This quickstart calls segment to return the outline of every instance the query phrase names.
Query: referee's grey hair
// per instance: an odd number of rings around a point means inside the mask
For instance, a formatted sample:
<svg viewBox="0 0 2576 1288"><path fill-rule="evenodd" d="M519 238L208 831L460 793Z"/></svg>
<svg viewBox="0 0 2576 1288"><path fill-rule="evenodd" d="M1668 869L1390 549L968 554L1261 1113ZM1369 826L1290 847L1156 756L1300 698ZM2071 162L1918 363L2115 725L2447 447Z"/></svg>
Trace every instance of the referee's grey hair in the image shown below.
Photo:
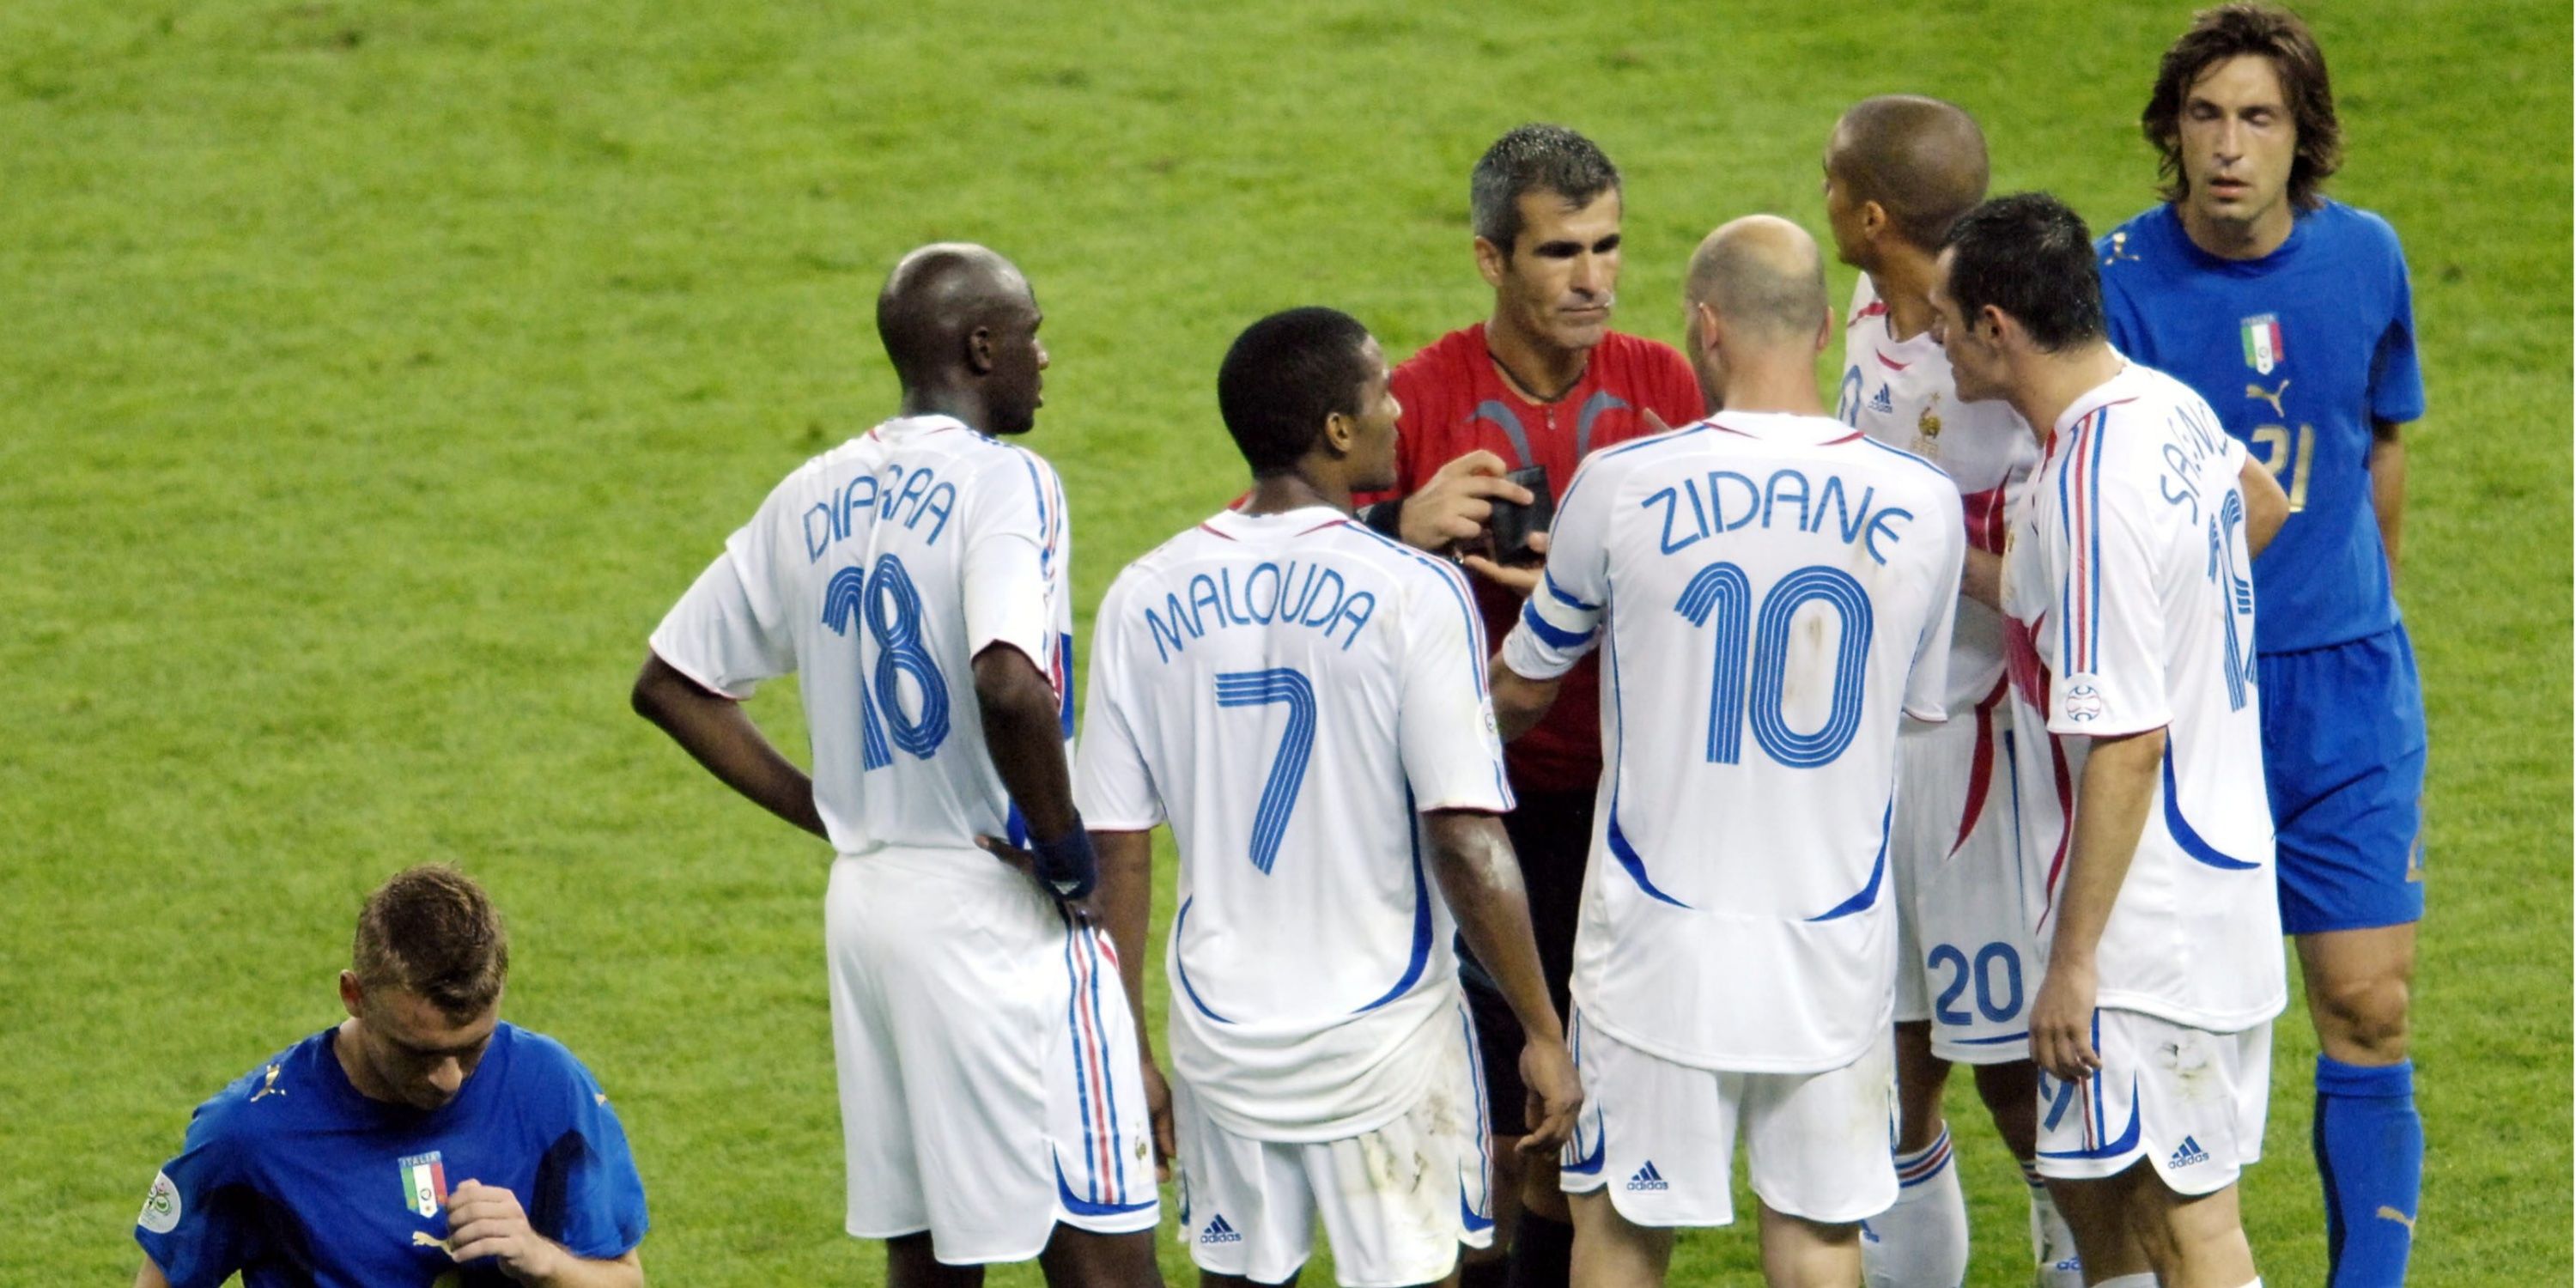
<svg viewBox="0 0 2576 1288"><path fill-rule="evenodd" d="M1532 191L1553 192L1578 208L1620 187L1620 173L1598 146L1576 131L1558 125L1535 123L1516 128L1497 140L1476 164L1471 176L1471 215L1475 234L1510 255L1523 226L1518 200Z"/></svg>

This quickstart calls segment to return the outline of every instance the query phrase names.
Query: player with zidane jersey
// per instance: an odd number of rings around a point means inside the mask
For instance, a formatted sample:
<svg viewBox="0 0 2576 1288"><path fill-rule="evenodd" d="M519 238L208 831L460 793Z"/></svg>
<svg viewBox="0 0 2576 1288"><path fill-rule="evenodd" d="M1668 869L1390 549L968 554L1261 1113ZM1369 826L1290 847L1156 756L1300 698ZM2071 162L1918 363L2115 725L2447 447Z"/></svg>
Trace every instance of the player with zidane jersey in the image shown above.
<svg viewBox="0 0 2576 1288"><path fill-rule="evenodd" d="M1520 1064L1535 1100L1531 1148L1555 1148L1580 1099L1499 815L1512 807L1485 687L1483 630L1460 572L1352 521L1350 495L1393 480L1397 406L1377 343L1347 314L1308 307L1263 318L1235 340L1218 375L1222 416L1256 475L1251 496L1175 537L1124 570L1100 606L1078 796L1104 858L1101 900L1126 949L1127 980L1140 1005L1149 829L1169 820L1181 855L1167 965L1184 1240L1207 1275L1275 1284L1296 1277L1321 1217L1342 1283L1394 1288L1448 1277L1462 1247L1491 1240L1483 1085L1450 942L1455 928L1493 971L1529 1039Z"/></svg>
<svg viewBox="0 0 2576 1288"><path fill-rule="evenodd" d="M1892 94L1857 103L1838 119L1824 156L1826 212L1840 258L1863 270L1849 309L1838 415L1879 442L1914 452L1939 465L1961 492L1969 549L1948 667L1947 722L1910 727L1900 741L1900 785L1889 850L1900 928L1895 1040L1897 1205L1869 1221L1863 1249L1872 1288L1956 1288L1970 1262L1968 1216L1941 1102L1952 1062L1972 1065L1977 1091L2020 1168L2030 1200L2032 1248L2041 1288L2076 1288L2083 1280L2071 1236L2034 1169L2034 1084L2025 1015L2028 990L2038 982L2030 934L2041 912L2038 884L2026 878L2014 810L2016 743L2007 698L1999 588L2008 496L2018 493L2039 458L2034 436L2005 402L1962 402L1936 336L1928 294L1943 233L1986 194L1986 140L1973 118L1952 103Z"/></svg>
<svg viewBox="0 0 2576 1288"><path fill-rule="evenodd" d="M983 247L934 244L904 257L878 300L878 327L904 388L904 414L808 462L779 484L654 632L636 703L728 784L835 846L824 913L832 1025L845 1140L848 1233L888 1241L891 1282L926 1282L948 1266L1047 1258L1051 1282L1158 1283L1150 1236L1159 1208L1131 1014L1104 934L1057 902L1088 892L1093 859L1070 796L1070 537L1061 485L1043 458L985 433L1020 434L1032 426L1045 359L1035 299L1019 270ZM809 787L734 705L759 681L798 671L816 769ZM976 845L1007 834L1037 849L1044 886Z"/></svg>
<svg viewBox="0 0 2576 1288"><path fill-rule="evenodd" d="M2016 721L2026 745L2052 749L2043 777L2068 791L2026 793L2026 829L2045 853L2044 976L2030 1010L2032 1051L2041 1071L2038 1167L2057 1192L2093 1284L2231 1287L2258 1281L2236 1211L2234 1182L2260 1152L2268 1092L2270 1023L2286 999L2257 703L2250 556L2279 527L2287 502L2200 397L2170 377L2129 362L2107 344L2090 235L2073 212L2043 193L1987 201L1953 225L1933 298L1960 397L2006 399L2030 425L2046 427L2043 464L2016 509L2004 573Z"/></svg>
<svg viewBox="0 0 2576 1288"><path fill-rule="evenodd" d="M1895 921L1887 874L1900 713L1939 722L1965 542L1959 491L1936 467L1824 416L1814 366L1833 325L1816 244L1792 223L1758 215L1717 229L1693 257L1686 292L1689 352L1715 414L1686 428L1597 452L1579 471L1557 516L1544 579L1500 653L1494 701L1507 736L1534 723L1577 658L1602 650L1607 770L1576 945L1572 1034L1588 1101L1561 1165L1575 1217L1578 1282L1660 1282L1679 1227L1729 1224L1733 1141L1746 1139L1771 1283L1859 1282L1858 1222L1887 1208L1898 1192L1886 1135Z"/></svg>

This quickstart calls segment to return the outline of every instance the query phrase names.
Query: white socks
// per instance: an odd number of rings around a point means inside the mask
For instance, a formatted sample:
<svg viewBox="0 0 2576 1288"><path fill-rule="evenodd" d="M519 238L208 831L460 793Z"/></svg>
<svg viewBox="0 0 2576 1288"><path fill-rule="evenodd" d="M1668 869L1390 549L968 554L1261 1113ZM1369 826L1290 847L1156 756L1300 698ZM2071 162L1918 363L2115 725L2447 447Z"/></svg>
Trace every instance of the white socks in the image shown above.
<svg viewBox="0 0 2576 1288"><path fill-rule="evenodd" d="M1946 1125L1938 1138L1923 1150L1894 1157L1900 1188L1894 1207L1865 1223L1873 1237L1863 1239L1864 1282L1870 1288L1958 1288L1965 1278L1969 1256L1969 1234L1966 1207L1953 1162L1951 1139Z"/></svg>
<svg viewBox="0 0 2576 1288"><path fill-rule="evenodd" d="M2030 1225L2034 1262L2037 1267L2036 1282L2039 1288L2083 1288L2081 1261L2071 1232L2031 1162L2025 1159L2019 1164L2030 1193L2031 1208Z"/></svg>

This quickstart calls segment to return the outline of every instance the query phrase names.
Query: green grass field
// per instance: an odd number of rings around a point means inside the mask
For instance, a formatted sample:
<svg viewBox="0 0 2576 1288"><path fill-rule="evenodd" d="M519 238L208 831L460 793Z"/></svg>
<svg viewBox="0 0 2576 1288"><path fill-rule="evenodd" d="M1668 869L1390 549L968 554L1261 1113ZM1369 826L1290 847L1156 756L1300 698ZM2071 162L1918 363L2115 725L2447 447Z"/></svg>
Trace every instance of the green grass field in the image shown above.
<svg viewBox="0 0 2576 1288"><path fill-rule="evenodd" d="M1823 230L1816 158L1835 113L1865 93L1913 89L1957 99L1987 125L1998 189L2053 188L2102 228L2150 201L2154 164L2133 125L2158 53L2189 7L1956 5L1874 32L1851 6L1244 3L1214 7L651 5L590 0L18 1L0 8L0 663L11 689L0 760L0 1284L125 1281L134 1209L198 1100L331 1018L356 899L401 864L453 859L491 884L519 946L508 1016L567 1039L617 1096L652 1196L654 1278L687 1285L877 1282L882 1253L840 1235L840 1160L819 944L825 850L728 795L625 707L646 632L780 474L891 411L895 389L871 329L873 293L899 251L933 237L987 240L1026 266L1049 313L1049 406L1032 441L1068 480L1086 607L1123 563L1236 493L1241 470L1214 416L1213 369L1236 330L1263 311L1317 301L1356 312L1400 355L1487 309L1465 232L1465 172L1490 138L1525 119L1560 119L1598 137L1627 173L1625 329L1674 340L1682 258L1715 222L1766 209ZM2431 888L2415 1014L2428 1158L2415 1283L2566 1283L2569 1262L2570 21L2563 7L2516 4L2316 3L2348 132L2339 196L2389 215L2410 250L2432 413L2413 442L2404 598L2432 707ZM2320 1283L2324 1246L2308 1149L2310 1036L2295 1012L2280 1024L2269 1158L2245 1183L2246 1218L2268 1283ZM1974 1283L2026 1274L2018 1184L1960 1078L1952 1093L1980 1237ZM1675 1282L1755 1282L1753 1238L1745 1228L1686 1237ZM765 726L802 748L792 684L755 700Z"/></svg>

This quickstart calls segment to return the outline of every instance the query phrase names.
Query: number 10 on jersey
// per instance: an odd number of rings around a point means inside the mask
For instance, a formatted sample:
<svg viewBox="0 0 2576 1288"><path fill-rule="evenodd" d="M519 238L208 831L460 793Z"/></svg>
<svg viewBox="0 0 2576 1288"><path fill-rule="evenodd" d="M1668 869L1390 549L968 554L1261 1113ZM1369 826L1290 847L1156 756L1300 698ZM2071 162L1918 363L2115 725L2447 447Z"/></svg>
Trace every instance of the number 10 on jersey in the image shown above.
<svg viewBox="0 0 2576 1288"><path fill-rule="evenodd" d="M1756 610L1750 579L1740 566L1721 560L1707 565L1691 579L1675 604L1675 611L1695 626L1714 627L1715 641L1705 758L1708 763L1739 764L1744 729L1748 722L1757 744L1776 762L1792 768L1818 768L1838 759L1858 731L1874 613L1867 594L1853 577L1837 568L1814 564L1789 573L1769 590ZM1803 734L1789 727L1784 710L1793 617L1810 603L1836 614L1840 627L1828 716L1820 728Z"/></svg>

